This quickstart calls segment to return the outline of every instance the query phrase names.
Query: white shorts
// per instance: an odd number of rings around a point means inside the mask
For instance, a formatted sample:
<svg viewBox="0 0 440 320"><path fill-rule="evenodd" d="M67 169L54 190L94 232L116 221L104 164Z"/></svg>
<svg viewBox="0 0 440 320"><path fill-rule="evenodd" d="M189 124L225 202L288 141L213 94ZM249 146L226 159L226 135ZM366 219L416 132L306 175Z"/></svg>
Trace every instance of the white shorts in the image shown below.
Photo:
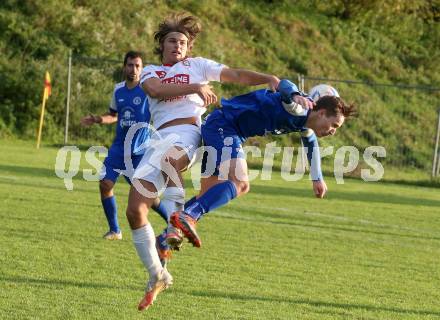
<svg viewBox="0 0 440 320"><path fill-rule="evenodd" d="M201 134L200 129L198 126L186 124L168 127L151 133L151 135L147 149L142 159L134 173L133 179L138 179L147 181L153 183L159 193L165 189L166 183L162 173L162 160L165 153L172 148L177 146L183 149L183 153L187 155L190 161L190 164L192 164L196 155L195 153L201 144ZM169 173L164 170L171 177L169 178L175 180L175 174L173 175L174 171Z"/></svg>

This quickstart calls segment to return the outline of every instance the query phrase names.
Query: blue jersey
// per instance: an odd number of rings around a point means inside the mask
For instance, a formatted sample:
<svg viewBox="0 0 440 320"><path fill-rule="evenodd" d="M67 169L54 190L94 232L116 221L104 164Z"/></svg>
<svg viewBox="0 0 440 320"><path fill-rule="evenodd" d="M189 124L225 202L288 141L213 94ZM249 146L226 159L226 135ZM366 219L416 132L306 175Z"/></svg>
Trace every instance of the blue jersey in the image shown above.
<svg viewBox="0 0 440 320"><path fill-rule="evenodd" d="M234 97L230 99L222 99L222 109L226 118L235 124L243 137L246 138L254 136L262 136L268 133L275 134L283 134L293 132L297 132L306 131L305 124L309 114L305 111L303 115L293 115L286 111L282 104L280 94L265 90L258 90L246 94Z"/></svg>
<svg viewBox="0 0 440 320"><path fill-rule="evenodd" d="M113 113L117 113L118 117L117 122L116 134L111 149L117 151L123 152L125 138L130 127L138 123L150 123L150 115L148 101L145 94L139 85L129 90L124 80L123 82L116 84L109 110ZM137 130L133 138L131 145L131 153L135 155L140 155L146 151L140 147L143 143L147 141L149 137L149 129L144 127Z"/></svg>
<svg viewBox="0 0 440 320"><path fill-rule="evenodd" d="M312 180L322 180L319 147L317 138L313 131L306 127L306 122L311 110L306 111L301 115L294 115L286 111L282 103L280 93L262 89L228 99L222 99L222 112L225 118L233 124L244 141L246 138L254 136L262 136L268 133L275 134L284 134L292 132L301 132L303 145L307 148L307 155L311 169Z"/></svg>

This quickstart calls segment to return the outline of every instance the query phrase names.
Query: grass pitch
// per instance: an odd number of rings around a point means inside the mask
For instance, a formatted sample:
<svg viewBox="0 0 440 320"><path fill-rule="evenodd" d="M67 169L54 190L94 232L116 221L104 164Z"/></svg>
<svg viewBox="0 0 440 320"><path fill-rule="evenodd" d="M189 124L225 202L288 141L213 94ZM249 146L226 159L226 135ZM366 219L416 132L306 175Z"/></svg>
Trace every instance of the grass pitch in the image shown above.
<svg viewBox="0 0 440 320"><path fill-rule="evenodd" d="M198 228L204 244L200 250L186 245L168 266L175 279L173 287L161 294L152 308L141 314L135 309L143 293L146 275L131 243L131 235L125 217L128 185L121 179L115 187L124 241L110 242L100 239L107 227L100 203L97 183L84 181L81 170L74 180L74 191L66 191L62 180L53 174L57 149L46 147L37 151L33 143L1 141L0 152L0 319L297 319L440 319L440 267L440 194L439 189L348 180L344 185L338 185L329 177L327 181L330 190L325 200L314 199L309 181L285 182L275 172L271 181L255 180L248 195L206 216ZM156 214L151 214L154 227L157 233L165 225ZM189 187L188 196L195 192Z"/></svg>

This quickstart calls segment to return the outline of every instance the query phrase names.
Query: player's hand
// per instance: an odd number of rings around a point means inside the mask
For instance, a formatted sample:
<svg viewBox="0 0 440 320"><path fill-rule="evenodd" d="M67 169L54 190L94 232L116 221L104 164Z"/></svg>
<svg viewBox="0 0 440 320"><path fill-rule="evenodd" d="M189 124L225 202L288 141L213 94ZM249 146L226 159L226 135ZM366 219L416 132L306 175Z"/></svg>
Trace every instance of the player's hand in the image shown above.
<svg viewBox="0 0 440 320"><path fill-rule="evenodd" d="M211 104L213 104L217 102L217 97L213 90L212 86L208 85L200 85L197 93L202 100L203 100L204 104L203 106L206 107Z"/></svg>
<svg viewBox="0 0 440 320"><path fill-rule="evenodd" d="M277 90L280 80L279 78L273 75L272 74L269 78L268 85L269 89L274 92Z"/></svg>
<svg viewBox="0 0 440 320"><path fill-rule="evenodd" d="M323 180L319 180L317 181L313 181L313 189L314 193L317 198L323 198L327 191L327 188L326 184Z"/></svg>
<svg viewBox="0 0 440 320"><path fill-rule="evenodd" d="M96 121L95 122L96 117L93 115L89 115L85 117L83 117L80 121L81 125L88 127L89 126L93 125Z"/></svg>
<svg viewBox="0 0 440 320"><path fill-rule="evenodd" d="M293 101L298 104L299 104L305 108L306 109L313 109L315 105L315 103L311 101L307 98L303 97L299 95L295 95L293 98Z"/></svg>

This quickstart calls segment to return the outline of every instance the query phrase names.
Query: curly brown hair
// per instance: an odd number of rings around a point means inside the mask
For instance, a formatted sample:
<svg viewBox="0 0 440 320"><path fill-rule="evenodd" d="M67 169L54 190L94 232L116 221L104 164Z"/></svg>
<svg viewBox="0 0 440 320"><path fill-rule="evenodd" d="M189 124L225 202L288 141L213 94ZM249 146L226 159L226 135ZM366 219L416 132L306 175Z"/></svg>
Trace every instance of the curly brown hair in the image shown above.
<svg viewBox="0 0 440 320"><path fill-rule="evenodd" d="M338 97L334 96L323 96L316 102L316 106L312 109L315 111L318 111L325 108L327 116L343 115L345 118L357 116L357 107L353 104L348 104Z"/></svg>
<svg viewBox="0 0 440 320"><path fill-rule="evenodd" d="M201 31L201 25L197 17L183 13L176 13L169 16L163 21L159 24L158 29L154 35L155 42L156 40L159 45L155 48L154 53L160 56L161 60L163 56L163 52L162 45L167 35L172 32L178 32L184 34L188 39L188 51L190 51L197 36Z"/></svg>

